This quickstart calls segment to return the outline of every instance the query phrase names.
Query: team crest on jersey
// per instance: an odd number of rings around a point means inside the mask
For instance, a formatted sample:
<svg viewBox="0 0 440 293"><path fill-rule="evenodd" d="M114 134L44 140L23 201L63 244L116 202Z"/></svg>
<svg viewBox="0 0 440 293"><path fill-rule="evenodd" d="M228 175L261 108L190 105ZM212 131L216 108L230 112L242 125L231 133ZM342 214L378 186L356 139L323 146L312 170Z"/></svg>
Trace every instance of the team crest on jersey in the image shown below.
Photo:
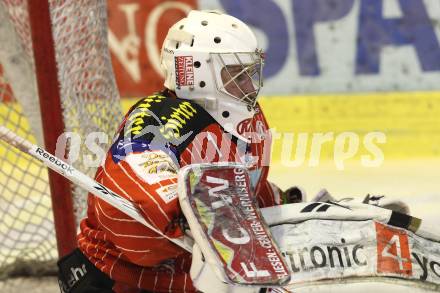
<svg viewBox="0 0 440 293"><path fill-rule="evenodd" d="M237 129L236 129L238 134L242 135L246 133L248 133L252 131L252 118L250 118L242 121L237 125Z"/></svg>
<svg viewBox="0 0 440 293"><path fill-rule="evenodd" d="M175 57L175 67L176 79L176 83L178 87L185 86L190 86L194 85L194 70L193 57L191 56L179 56Z"/></svg>
<svg viewBox="0 0 440 293"><path fill-rule="evenodd" d="M134 153L127 155L126 160L139 178L140 178L149 184L153 184L157 183L162 180L172 178L176 176L178 168L169 156L163 151L159 150L160 151L148 151L141 153Z"/></svg>

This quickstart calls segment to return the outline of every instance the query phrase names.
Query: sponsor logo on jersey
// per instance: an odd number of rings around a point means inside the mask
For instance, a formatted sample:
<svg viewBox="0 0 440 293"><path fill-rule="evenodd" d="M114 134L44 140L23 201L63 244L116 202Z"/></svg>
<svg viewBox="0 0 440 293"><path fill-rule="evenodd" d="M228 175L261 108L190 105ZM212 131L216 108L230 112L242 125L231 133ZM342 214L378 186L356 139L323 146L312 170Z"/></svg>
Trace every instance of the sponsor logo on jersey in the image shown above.
<svg viewBox="0 0 440 293"><path fill-rule="evenodd" d="M163 151L159 150L160 151L148 151L141 153L134 153L127 155L126 160L139 178L140 178L149 184L154 184L159 182L159 181L172 178L176 176L178 168L170 157Z"/></svg>
<svg viewBox="0 0 440 293"><path fill-rule="evenodd" d="M176 57L175 58L175 63L176 81L177 87L186 86L193 86L194 84L194 72L193 57L191 56L178 56Z"/></svg>
<svg viewBox="0 0 440 293"><path fill-rule="evenodd" d="M160 133L166 140L173 140L173 145L179 145L179 141L175 141L182 137L182 131L187 124L189 120L193 118L197 113L197 109L188 101L184 101L176 102L172 108L170 105L170 111L162 111L159 118L150 108L155 104L163 102L166 97L158 95L159 96L153 96L143 99L132 112L127 119L127 130L125 131L125 135L131 134L136 136L135 138L151 133L155 137ZM153 118L158 123L155 125L149 125L151 124L146 122L152 120L145 119L149 117ZM192 131L190 131L184 135L191 135Z"/></svg>
<svg viewBox="0 0 440 293"><path fill-rule="evenodd" d="M143 99L132 112L127 119L127 124L128 128L125 132L125 135L130 134L137 135L141 135L143 130L145 126L145 118L154 115L150 109L154 104L161 103L166 97L158 95L156 96L151 96Z"/></svg>
<svg viewBox="0 0 440 293"><path fill-rule="evenodd" d="M168 116L161 116L160 118L162 125L160 129L161 134L167 139L173 139L171 138L177 139L181 137L181 131L190 119L194 117L195 114L197 114L197 110L192 106L190 102L186 101L179 103L177 107L172 107L173 112ZM191 131L189 134L193 132Z"/></svg>
<svg viewBox="0 0 440 293"><path fill-rule="evenodd" d="M171 184L173 185L169 185L158 188L156 191L166 204L177 198L177 184Z"/></svg>

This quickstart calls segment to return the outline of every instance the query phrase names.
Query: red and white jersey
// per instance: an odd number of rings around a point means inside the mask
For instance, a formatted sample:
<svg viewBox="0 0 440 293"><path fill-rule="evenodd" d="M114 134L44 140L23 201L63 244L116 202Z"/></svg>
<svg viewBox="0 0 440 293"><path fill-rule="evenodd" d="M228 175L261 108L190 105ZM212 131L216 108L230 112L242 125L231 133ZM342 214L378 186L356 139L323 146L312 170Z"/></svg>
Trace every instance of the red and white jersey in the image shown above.
<svg viewBox="0 0 440 293"><path fill-rule="evenodd" d="M183 216L179 206L177 194L177 173L179 168L192 163L227 161L249 163L252 183L260 208L280 204L279 189L270 184L267 179L271 139L267 124L263 114L257 105L257 112L253 119L246 120L239 125L238 133L251 137L251 144L241 141L229 134L200 106L190 101L176 98L170 92L166 91L140 100L134 105L126 116L113 143L96 175L96 180L136 204L144 214L146 220L169 237L179 237L183 235L180 226ZM191 262L191 254L89 193L87 218L81 222L78 238L79 248L97 268L109 275L116 282L113 289L116 293L141 292L141 289L156 292L195 292L189 273Z"/></svg>

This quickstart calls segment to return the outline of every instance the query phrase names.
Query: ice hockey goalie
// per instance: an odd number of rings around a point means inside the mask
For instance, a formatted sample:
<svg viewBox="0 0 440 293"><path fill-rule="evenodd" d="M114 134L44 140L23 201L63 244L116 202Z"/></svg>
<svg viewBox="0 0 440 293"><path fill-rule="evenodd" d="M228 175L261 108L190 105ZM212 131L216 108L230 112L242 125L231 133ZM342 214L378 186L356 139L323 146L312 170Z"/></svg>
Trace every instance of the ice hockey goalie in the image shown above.
<svg viewBox="0 0 440 293"><path fill-rule="evenodd" d="M280 190L267 180L271 138L265 118L257 100L262 83L263 55L257 44L255 36L246 24L235 18L218 12L194 11L171 27L162 47L161 65L165 75L165 89L138 101L127 113L101 167L97 171L96 180L138 205L149 223L170 237L182 237L182 225L185 221L178 203L176 186L178 169L189 164L208 162L241 162L249 168L253 191L261 208L281 203ZM78 274L82 278L61 274L60 281L66 292L196 292L189 274L191 263L191 255L153 231L138 223L103 201L89 194L87 217L81 223L77 251L60 261L61 271L69 271L69 267L85 265L87 274Z"/></svg>

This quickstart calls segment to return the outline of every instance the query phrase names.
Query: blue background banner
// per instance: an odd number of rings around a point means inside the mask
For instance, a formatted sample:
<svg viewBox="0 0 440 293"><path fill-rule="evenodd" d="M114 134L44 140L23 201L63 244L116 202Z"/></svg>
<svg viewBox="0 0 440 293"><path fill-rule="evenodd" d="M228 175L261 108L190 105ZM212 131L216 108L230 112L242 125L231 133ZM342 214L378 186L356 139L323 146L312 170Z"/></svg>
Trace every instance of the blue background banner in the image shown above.
<svg viewBox="0 0 440 293"><path fill-rule="evenodd" d="M409 91L414 90L439 90L440 73L440 2L435 0L267 0L199 0L199 9L219 9L239 18L252 26L267 54L265 73L266 81L264 94L277 94L333 92Z"/></svg>

